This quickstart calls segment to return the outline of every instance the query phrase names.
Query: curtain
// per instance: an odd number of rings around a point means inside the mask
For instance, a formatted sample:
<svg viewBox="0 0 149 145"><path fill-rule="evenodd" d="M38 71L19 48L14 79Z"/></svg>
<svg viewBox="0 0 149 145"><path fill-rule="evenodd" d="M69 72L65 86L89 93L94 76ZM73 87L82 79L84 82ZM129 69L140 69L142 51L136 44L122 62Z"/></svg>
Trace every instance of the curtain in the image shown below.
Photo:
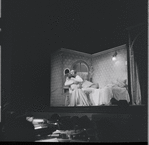
<svg viewBox="0 0 149 145"><path fill-rule="evenodd" d="M146 33L145 28L142 32L140 29L137 36L136 34L130 46L130 53L131 51L130 59L131 65L130 63L131 79L131 86L132 104L135 105L139 105L144 104L146 103L147 93L146 94L147 78L147 45L146 41L147 41Z"/></svg>
<svg viewBox="0 0 149 145"><path fill-rule="evenodd" d="M140 84L138 71L138 67L136 62L134 62L134 82L133 80L134 84L134 89L133 87L134 94L134 100L133 98L134 102L132 102L136 105L140 105L141 103L141 93Z"/></svg>

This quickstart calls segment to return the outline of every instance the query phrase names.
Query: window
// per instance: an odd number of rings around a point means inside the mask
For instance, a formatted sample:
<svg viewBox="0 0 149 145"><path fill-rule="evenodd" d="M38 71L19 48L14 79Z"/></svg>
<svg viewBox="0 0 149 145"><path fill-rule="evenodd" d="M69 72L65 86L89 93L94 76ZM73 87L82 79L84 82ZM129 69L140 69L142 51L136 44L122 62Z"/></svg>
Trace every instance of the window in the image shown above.
<svg viewBox="0 0 149 145"><path fill-rule="evenodd" d="M78 75L84 80L88 80L89 78L89 69L86 63L82 61L80 61L76 62L73 66L72 69L76 70Z"/></svg>

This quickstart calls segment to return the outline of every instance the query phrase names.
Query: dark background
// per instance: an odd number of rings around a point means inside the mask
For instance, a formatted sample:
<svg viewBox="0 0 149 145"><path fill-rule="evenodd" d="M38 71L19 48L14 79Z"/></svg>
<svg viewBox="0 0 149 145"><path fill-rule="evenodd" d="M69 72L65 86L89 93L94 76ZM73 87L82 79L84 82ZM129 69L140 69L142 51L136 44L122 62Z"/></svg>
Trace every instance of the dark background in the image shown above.
<svg viewBox="0 0 149 145"><path fill-rule="evenodd" d="M50 53L60 48L72 49L89 53L95 53L107 49L128 43L128 34L125 28L138 24L147 22L147 0L22 0L24 1L18 0L2 0L2 26L1 24L3 38L2 45L2 97L3 103L7 101L8 96L10 96L11 104L15 109L31 107L30 108L42 110L50 105Z"/></svg>

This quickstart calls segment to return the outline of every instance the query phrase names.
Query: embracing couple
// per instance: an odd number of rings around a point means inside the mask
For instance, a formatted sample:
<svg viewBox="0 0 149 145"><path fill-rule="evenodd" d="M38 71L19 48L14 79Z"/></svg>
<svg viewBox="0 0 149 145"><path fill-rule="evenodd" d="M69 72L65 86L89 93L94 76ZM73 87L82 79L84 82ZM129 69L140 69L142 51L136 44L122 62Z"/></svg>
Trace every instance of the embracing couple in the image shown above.
<svg viewBox="0 0 149 145"><path fill-rule="evenodd" d="M93 105L93 101L89 99L89 98L82 89L82 87L83 79L79 76L78 76L76 71L75 70L71 70L69 74L68 72L66 79L65 86L69 87L69 105L67 106L91 106Z"/></svg>

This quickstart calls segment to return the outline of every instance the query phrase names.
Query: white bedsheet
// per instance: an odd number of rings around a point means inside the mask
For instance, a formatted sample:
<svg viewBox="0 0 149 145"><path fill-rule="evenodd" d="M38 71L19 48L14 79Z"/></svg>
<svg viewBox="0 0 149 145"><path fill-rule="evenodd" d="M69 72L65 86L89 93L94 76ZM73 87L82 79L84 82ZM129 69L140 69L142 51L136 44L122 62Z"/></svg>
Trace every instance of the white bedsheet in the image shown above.
<svg viewBox="0 0 149 145"><path fill-rule="evenodd" d="M128 92L126 88L114 87L112 87L112 91L113 95L114 98L119 101L120 100L126 100L129 104L130 100L130 97Z"/></svg>
<svg viewBox="0 0 149 145"><path fill-rule="evenodd" d="M89 93L89 96L93 99L95 106L101 105L105 104L103 105L110 105L110 101L113 97L114 98L119 101L120 100L127 100L125 101L130 102L130 98L127 90L125 87L123 88L115 86L106 86L106 87L98 89L92 88L82 88L82 89L85 93Z"/></svg>
<svg viewBox="0 0 149 145"><path fill-rule="evenodd" d="M109 105L111 99L113 95L112 94L112 90L110 88L106 87L105 87L101 89L89 88L82 88L82 89L85 93L89 93L90 99L91 97L94 102L95 106L102 105L102 104Z"/></svg>

